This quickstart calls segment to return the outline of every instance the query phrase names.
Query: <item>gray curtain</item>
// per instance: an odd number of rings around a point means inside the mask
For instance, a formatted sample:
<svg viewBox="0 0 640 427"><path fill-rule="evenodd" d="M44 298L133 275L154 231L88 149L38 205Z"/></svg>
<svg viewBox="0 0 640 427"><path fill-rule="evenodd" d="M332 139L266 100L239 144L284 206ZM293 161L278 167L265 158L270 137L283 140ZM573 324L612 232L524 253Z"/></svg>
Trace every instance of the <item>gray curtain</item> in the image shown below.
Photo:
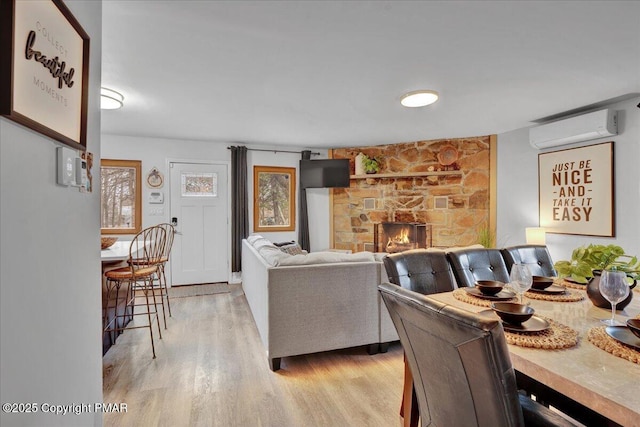
<svg viewBox="0 0 640 427"><path fill-rule="evenodd" d="M246 238L249 232L248 213L248 209L247 166L247 148L243 146L230 146L231 154L231 170L232 210L232 272L240 272L242 267L241 263L242 239Z"/></svg>
<svg viewBox="0 0 640 427"><path fill-rule="evenodd" d="M309 233L308 214L306 193L306 189L299 185L299 198L300 202L299 217L299 227L298 242L302 249L310 251L310 240ZM306 150L302 152L302 160L310 160L311 156L311 150Z"/></svg>

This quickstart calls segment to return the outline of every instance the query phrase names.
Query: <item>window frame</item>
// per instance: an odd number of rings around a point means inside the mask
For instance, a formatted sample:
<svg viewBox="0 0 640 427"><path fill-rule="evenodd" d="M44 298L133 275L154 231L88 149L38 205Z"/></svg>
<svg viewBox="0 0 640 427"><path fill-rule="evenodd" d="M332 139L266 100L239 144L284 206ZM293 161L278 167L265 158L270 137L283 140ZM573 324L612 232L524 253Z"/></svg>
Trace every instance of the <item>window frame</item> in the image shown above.
<svg viewBox="0 0 640 427"><path fill-rule="evenodd" d="M139 160L127 160L105 159L101 159L100 169L101 177L102 177L102 168L105 167L115 168L119 167L124 168L131 168L135 169L136 176L135 179L134 212L134 227L128 228L102 228L102 179L100 181L101 204L100 211L101 235L108 235L136 234L142 230L142 179L141 175L142 167L142 162Z"/></svg>
<svg viewBox="0 0 640 427"><path fill-rule="evenodd" d="M296 168L286 167L264 166L254 166L253 175L253 202L254 207L253 214L253 232L268 232L295 231L296 227ZM259 202L259 193L260 195L259 180L260 174L269 174L267 173L278 174L288 174L289 186L288 192L289 204L288 210L289 214L289 225L281 226L268 226L260 225L259 214L261 206Z"/></svg>

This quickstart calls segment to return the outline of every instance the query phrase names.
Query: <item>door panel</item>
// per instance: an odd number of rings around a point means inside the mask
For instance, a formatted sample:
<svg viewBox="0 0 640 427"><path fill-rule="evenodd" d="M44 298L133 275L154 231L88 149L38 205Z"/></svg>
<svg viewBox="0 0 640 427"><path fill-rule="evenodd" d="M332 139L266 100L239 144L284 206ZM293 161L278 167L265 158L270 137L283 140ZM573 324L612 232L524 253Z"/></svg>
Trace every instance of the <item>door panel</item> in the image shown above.
<svg viewBox="0 0 640 427"><path fill-rule="evenodd" d="M177 218L177 232L171 256L172 285L178 285L202 283L223 282L228 280L228 235L227 165L215 164L171 163L171 184L171 218Z"/></svg>

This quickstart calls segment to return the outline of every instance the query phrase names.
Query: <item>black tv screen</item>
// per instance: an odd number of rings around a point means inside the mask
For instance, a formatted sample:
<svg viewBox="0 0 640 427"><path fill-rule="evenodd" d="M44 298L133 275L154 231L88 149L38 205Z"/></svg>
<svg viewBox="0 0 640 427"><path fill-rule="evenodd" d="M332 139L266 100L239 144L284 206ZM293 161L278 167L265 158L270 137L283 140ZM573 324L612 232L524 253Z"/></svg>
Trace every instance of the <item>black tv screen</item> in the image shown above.
<svg viewBox="0 0 640 427"><path fill-rule="evenodd" d="M302 188L346 188L350 186L350 181L349 159L322 159L320 160L300 160L300 184Z"/></svg>

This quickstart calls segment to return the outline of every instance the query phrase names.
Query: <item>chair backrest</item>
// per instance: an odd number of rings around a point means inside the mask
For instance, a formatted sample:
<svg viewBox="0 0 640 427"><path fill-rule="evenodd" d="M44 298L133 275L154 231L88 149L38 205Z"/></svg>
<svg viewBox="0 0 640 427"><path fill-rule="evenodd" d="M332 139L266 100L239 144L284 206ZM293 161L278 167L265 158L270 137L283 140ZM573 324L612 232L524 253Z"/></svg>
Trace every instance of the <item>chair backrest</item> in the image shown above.
<svg viewBox="0 0 640 427"><path fill-rule="evenodd" d="M546 245L520 245L505 248L501 250L506 265L509 272L513 263L523 263L527 265L531 271L532 275L539 276L556 277L557 273Z"/></svg>
<svg viewBox="0 0 640 427"><path fill-rule="evenodd" d="M175 235L175 228L172 224L168 223L158 224L158 227L162 227L165 231L166 235L166 239L164 251L164 259L169 260L170 253L172 248Z"/></svg>
<svg viewBox="0 0 640 427"><path fill-rule="evenodd" d="M390 282L407 289L423 294L430 294L451 291L457 288L456 281L446 256L445 252L422 249L417 249L386 255L383 259L384 264Z"/></svg>
<svg viewBox="0 0 640 427"><path fill-rule="evenodd" d="M133 239L130 246L130 257L129 264L134 268L144 267L146 265L157 264L162 257L167 243L167 233L163 227L153 226L142 230Z"/></svg>
<svg viewBox="0 0 640 427"><path fill-rule="evenodd" d="M509 273L502 255L498 249L481 248L465 248L453 250L447 253L449 259L459 287L474 287L477 280L494 280L506 283L509 283Z"/></svg>
<svg viewBox="0 0 640 427"><path fill-rule="evenodd" d="M520 426L524 424L522 412L517 394L515 374L511 364L501 324L498 320L471 313L439 302L431 298L385 282L378 287L397 330L411 370L423 426Z"/></svg>

